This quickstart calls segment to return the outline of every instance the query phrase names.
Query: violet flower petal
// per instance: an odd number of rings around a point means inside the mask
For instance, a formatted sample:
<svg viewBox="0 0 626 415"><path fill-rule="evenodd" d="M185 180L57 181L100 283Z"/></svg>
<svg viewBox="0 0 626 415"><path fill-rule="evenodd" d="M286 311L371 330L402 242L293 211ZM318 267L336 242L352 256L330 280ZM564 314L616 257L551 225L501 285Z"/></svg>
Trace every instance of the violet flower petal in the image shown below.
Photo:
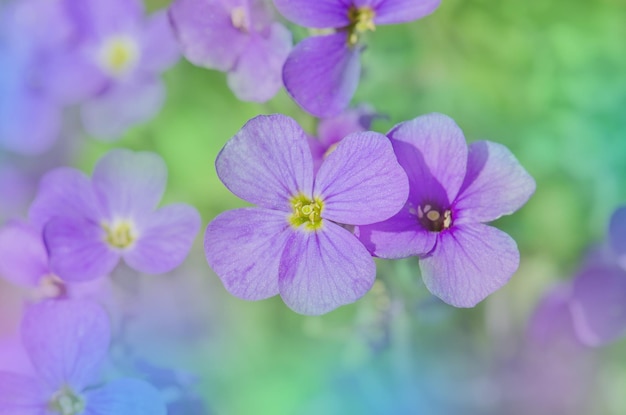
<svg viewBox="0 0 626 415"><path fill-rule="evenodd" d="M191 62L196 65L223 71L231 69L250 40L250 36L233 25L231 13L233 8L218 0L177 0L170 6L169 15L184 56Z"/></svg>
<svg viewBox="0 0 626 415"><path fill-rule="evenodd" d="M76 50L71 50L60 52L48 58L45 69L46 77L46 81L42 86L51 97L65 105L71 105L80 104L82 101L92 97L106 87L107 79L103 72L96 64L92 57L77 47Z"/></svg>
<svg viewBox="0 0 626 415"><path fill-rule="evenodd" d="M71 282L79 282L91 280L109 275L119 262L120 254L109 248L104 241L105 233L99 224L90 221L79 217L58 217L51 220L44 229L44 239L49 252L50 269L62 279Z"/></svg>
<svg viewBox="0 0 626 415"><path fill-rule="evenodd" d="M114 149L100 159L94 169L92 180L94 189L110 220L117 218L123 219L138 218L147 213L154 211L164 194L167 180L167 168L162 158L153 152L135 152L124 149Z"/></svg>
<svg viewBox="0 0 626 415"><path fill-rule="evenodd" d="M228 85L238 98L243 101L264 102L272 98L282 86L282 71L283 65L291 49L292 43L291 33L283 26L279 24L273 24L269 29L268 38L254 34L234 66L228 74Z"/></svg>
<svg viewBox="0 0 626 415"><path fill-rule="evenodd" d="M363 245L347 230L329 221L324 221L323 227L315 232L298 231L292 234L281 259L279 282L280 294L286 304L296 312L308 315L318 315L326 313L340 306L354 302L363 296L373 285L377 273L374 261Z"/></svg>
<svg viewBox="0 0 626 415"><path fill-rule="evenodd" d="M420 267L424 282L429 291L447 303L457 307L472 307L507 283L519 266L519 253L515 241L507 234L495 228L481 224L456 226L446 233L440 234L437 245L431 255L420 260Z"/></svg>
<svg viewBox="0 0 626 415"><path fill-rule="evenodd" d="M5 415L46 415L47 404L49 397L46 389L37 379L19 374L4 372L0 372L0 414Z"/></svg>
<svg viewBox="0 0 626 415"><path fill-rule="evenodd" d="M608 234L608 239L612 250L619 258L622 265L626 264L626 207L620 207L613 213L610 219Z"/></svg>
<svg viewBox="0 0 626 415"><path fill-rule="evenodd" d="M382 25L389 24L393 24L409 22L422 18L434 12L440 4L442 0L356 0L355 3L369 3L376 13L374 23Z"/></svg>
<svg viewBox="0 0 626 415"><path fill-rule="evenodd" d="M487 222L497 219L502 216L513 213L526 203L535 190L535 181L519 163L513 154L504 146L500 144L486 141L473 142L469 147L467 174L455 203L455 224Z"/></svg>
<svg viewBox="0 0 626 415"><path fill-rule="evenodd" d="M56 391L67 384L74 389L81 389L94 380L107 354L110 340L110 322L107 314L102 307L92 302L72 300L65 301L47 301L32 305L26 309L21 326L23 344L35 368L51 390Z"/></svg>
<svg viewBox="0 0 626 415"><path fill-rule="evenodd" d="M274 296L279 293L278 284L279 266L281 255L285 248L288 236L292 233L285 213L261 208L244 208L224 212L216 217L208 226L206 230L204 245L206 257L209 265L220 278L228 292L236 297L248 300L260 300Z"/></svg>
<svg viewBox="0 0 626 415"><path fill-rule="evenodd" d="M150 120L160 111L165 99L165 88L161 81L156 79L146 79L139 81L119 84L108 90L103 94L83 103L81 107L81 115L84 127L87 133L101 140L115 140L120 138L130 127Z"/></svg>
<svg viewBox="0 0 626 415"><path fill-rule="evenodd" d="M167 411L164 403L159 392L152 386L144 381L136 379L120 379L111 382L100 388L90 390L86 394L86 399L87 405L84 415L166 415Z"/></svg>
<svg viewBox="0 0 626 415"><path fill-rule="evenodd" d="M153 73L157 73L166 69L178 61L180 54L179 46L174 35L173 30L166 11L159 11L146 18L144 30L141 35L143 48L142 52L141 69Z"/></svg>
<svg viewBox="0 0 626 415"><path fill-rule="evenodd" d="M428 200L433 197L440 198L443 191L447 197L447 202L452 203L462 185L466 172L468 150L463 133L452 119L442 114L433 113L396 125L388 134L392 141L399 162L406 171L411 185L411 198L418 203L428 201L442 203L442 200Z"/></svg>
<svg viewBox="0 0 626 415"><path fill-rule="evenodd" d="M416 215L410 212L410 208L408 204L397 214L391 218L379 223L363 226L358 226L355 230L355 234L371 253L378 257L389 259L394 259L405 258L411 256L428 254L433 248L437 240L437 233L428 231L418 224Z"/></svg>
<svg viewBox="0 0 626 415"><path fill-rule="evenodd" d="M324 203L322 217L336 222L353 225L364 225L382 221L396 214L405 203L408 196L408 180L404 171L397 161L390 142L384 135L373 132L354 133L343 139L322 164L316 177L313 192L315 196L320 196Z"/></svg>
<svg viewBox="0 0 626 415"><path fill-rule="evenodd" d="M626 335L626 272L617 267L603 266L597 266L583 271L573 280L573 290L570 305L575 329L579 339L585 344L591 346L600 346L616 340Z"/></svg>
<svg viewBox="0 0 626 415"><path fill-rule="evenodd" d="M313 1L307 0L274 0L274 3L279 12L289 20L302 26L314 28L337 28L347 26L350 24L348 13L351 3L340 0L317 0Z"/></svg>
<svg viewBox="0 0 626 415"><path fill-rule="evenodd" d="M258 116L252 119L232 138L228 141L216 159L217 174L228 189L240 198L263 207L291 212L292 208L289 200L300 193L311 194L313 184L313 162L305 133L295 120L283 115Z"/></svg>
<svg viewBox="0 0 626 415"><path fill-rule="evenodd" d="M101 215L98 201L88 177L76 169L65 167L61 167L46 173L40 181L38 193L29 210L29 220L37 229L41 229L51 219L58 216L81 217L94 221L98 221Z"/></svg>
<svg viewBox="0 0 626 415"><path fill-rule="evenodd" d="M384 118L368 105L362 105L346 110L337 116L320 120L317 129L319 142L326 150L333 145L337 143L350 134L356 132L363 132L371 129L372 121L377 118Z"/></svg>
<svg viewBox="0 0 626 415"><path fill-rule="evenodd" d="M308 112L318 117L328 117L336 115L347 108L357 88L361 72L360 54L361 50L358 46L353 48L348 45L346 32L331 35L306 38L295 47L287 59L283 68L283 81L288 92L299 105Z"/></svg>
<svg viewBox="0 0 626 415"><path fill-rule="evenodd" d="M194 207L182 204L174 204L163 207L147 217L138 219L138 224L140 235L134 246L122 255L129 266L141 272L149 274L158 274L168 272L182 264L189 252L201 225L201 217Z"/></svg>
<svg viewBox="0 0 626 415"><path fill-rule="evenodd" d="M48 255L40 232L26 222L16 221L11 221L4 226L0 231L0 275L10 281L18 285L31 287L37 286L41 278L45 275L49 273L48 262Z"/></svg>

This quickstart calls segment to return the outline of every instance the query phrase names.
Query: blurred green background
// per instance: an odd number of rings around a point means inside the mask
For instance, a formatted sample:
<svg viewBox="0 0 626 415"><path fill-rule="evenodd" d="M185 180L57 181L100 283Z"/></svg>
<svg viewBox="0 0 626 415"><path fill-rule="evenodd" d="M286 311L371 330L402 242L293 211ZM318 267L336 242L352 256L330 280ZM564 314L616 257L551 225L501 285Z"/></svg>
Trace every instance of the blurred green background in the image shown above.
<svg viewBox="0 0 626 415"><path fill-rule="evenodd" d="M351 385L345 396L381 393L379 402L396 402L424 390L435 401L445 401L464 409L488 408L495 392L474 375L490 370L499 356L513 351L520 342L529 316L542 296L555 282L571 278L589 245L603 240L611 211L626 200L626 2L622 0L444 0L435 14L411 24L379 27L369 35L362 79L354 103L367 102L389 118L375 122L376 131L385 132L395 124L429 112L443 112L456 120L469 141L486 139L506 144L537 181L537 193L522 210L495 223L517 240L522 256L521 268L509 284L473 310L457 309L432 302L414 261L379 262L380 283L361 301L321 317L302 317L288 310L278 298L252 304L230 297L204 263L200 237L192 261L191 278L201 286L194 301L206 302L206 320L211 328L202 340L186 346L183 360L201 373L203 395L217 414L411 413L409 407L378 406L366 400L345 403L335 395L344 393L341 385ZM83 149L80 167L90 172L98 158L112 147L154 150L165 158L170 172L166 202L185 201L198 207L206 223L224 210L245 205L222 185L215 173L214 161L223 144L249 119L259 114L282 113L295 117L312 134L317 122L298 108L284 91L265 105L239 102L227 88L224 74L195 67L183 60L165 75L169 96L161 114L148 124L134 128L121 141L110 144L90 140ZM579 414L626 414L626 341L596 352L599 375L588 403L593 413L581 406ZM167 0L147 0L150 10L167 6ZM305 29L294 28L297 40L306 35ZM455 379L453 391L447 380Z"/></svg>

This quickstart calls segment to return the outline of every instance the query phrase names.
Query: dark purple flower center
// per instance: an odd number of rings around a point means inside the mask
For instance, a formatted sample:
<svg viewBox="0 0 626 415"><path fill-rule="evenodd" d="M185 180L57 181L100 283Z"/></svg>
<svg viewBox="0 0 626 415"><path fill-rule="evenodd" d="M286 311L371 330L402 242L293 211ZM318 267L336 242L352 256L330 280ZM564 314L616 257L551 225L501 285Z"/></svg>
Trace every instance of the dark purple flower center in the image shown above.
<svg viewBox="0 0 626 415"><path fill-rule="evenodd" d="M359 7L351 6L348 12L348 16L350 23L348 27L348 44L352 46L356 45L359 39L359 35L367 31L374 31L376 27L374 22L375 12L371 7L367 6Z"/></svg>
<svg viewBox="0 0 626 415"><path fill-rule="evenodd" d="M85 401L69 387L64 387L53 396L49 403L49 410L53 413L63 415L77 415L84 412L85 408Z"/></svg>
<svg viewBox="0 0 626 415"><path fill-rule="evenodd" d="M448 209L442 209L430 204L419 205L417 209L417 217L421 224L428 230L432 232L440 232L450 228L452 224L452 211Z"/></svg>

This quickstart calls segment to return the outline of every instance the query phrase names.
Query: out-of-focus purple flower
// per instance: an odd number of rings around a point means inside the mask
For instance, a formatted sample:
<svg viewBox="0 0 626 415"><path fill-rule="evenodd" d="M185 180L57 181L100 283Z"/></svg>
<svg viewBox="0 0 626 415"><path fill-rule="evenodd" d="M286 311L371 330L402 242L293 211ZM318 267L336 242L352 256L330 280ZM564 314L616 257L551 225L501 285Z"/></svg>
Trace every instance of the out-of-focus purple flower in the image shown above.
<svg viewBox="0 0 626 415"><path fill-rule="evenodd" d="M313 115L320 117L335 116L347 107L357 88L360 76L360 55L364 48L361 38L364 33L375 30L376 26L408 22L421 18L431 13L439 6L440 0L275 0L276 7L286 18L302 26L314 28L336 28L335 33L329 35L310 37L299 43L288 57L283 69L283 79L288 92L300 106Z"/></svg>
<svg viewBox="0 0 626 415"><path fill-rule="evenodd" d="M608 234L608 240L611 251L619 265L626 270L626 206L624 206L619 208L612 214L609 225Z"/></svg>
<svg viewBox="0 0 626 415"><path fill-rule="evenodd" d="M29 298L36 301L51 298L81 298L94 297L101 301L105 301L108 297L108 288L104 279L80 284L67 284L50 270L48 254L43 241L42 231L23 221L13 220L4 225L0 230L0 276L16 285L29 288Z"/></svg>
<svg viewBox="0 0 626 415"><path fill-rule="evenodd" d="M165 407L158 392L146 382L134 379L120 379L99 387L99 374L101 366L106 357L111 337L109 320L105 310L93 303L78 301L44 302L30 307L25 313L21 327L23 345L36 371L36 377L7 372L0 372L0 414L49 414L73 415L86 414L151 415L166 414Z"/></svg>
<svg viewBox="0 0 626 415"><path fill-rule="evenodd" d="M380 116L374 109L367 105L361 105L355 108L347 110L338 116L320 120L317 129L317 137L309 137L309 144L313 155L315 171L317 171L326 156L332 152L340 140L352 133L357 132L364 132L370 130L373 120Z"/></svg>
<svg viewBox="0 0 626 415"><path fill-rule="evenodd" d="M365 248L344 225L360 225L378 222L393 215L405 203L408 191L406 175L398 164L388 139L374 132L356 133L344 138L314 175L312 158L305 133L295 121L283 115L258 116L249 122L223 148L216 161L218 175L224 184L237 196L260 207L244 208L222 213L208 225L205 238L205 249L208 262L232 295L248 300L259 300L279 294L290 308L302 314L321 314L357 300L371 288L375 278L375 263Z"/></svg>
<svg viewBox="0 0 626 415"><path fill-rule="evenodd" d="M167 171L164 161L156 154L117 149L108 153L97 163L91 180L80 171L70 168L58 168L42 178L38 194L29 211L31 223L44 229L44 240L49 253L50 269L63 280L73 282L85 281L108 275L122 258L135 270L150 274L164 273L180 265L186 256L200 227L201 221L198 213L193 207L183 204L174 204L156 210L165 190Z"/></svg>
<svg viewBox="0 0 626 415"><path fill-rule="evenodd" d="M519 253L515 241L505 233L484 223L514 212L526 202L535 190L535 182L505 146L487 141L479 141L467 146L462 132L452 119L440 114L431 114L397 125L388 134L400 163L409 177L410 193L407 203L397 215L382 223L359 227L356 234L374 255L385 258L398 258L419 255L423 280L428 289L447 303L459 307L472 307L505 284L517 269L519 264Z"/></svg>
<svg viewBox="0 0 626 415"><path fill-rule="evenodd" d="M229 86L239 100L264 102L272 98L282 86L282 67L292 47L291 33L282 25L274 21L270 0L176 0L170 8L170 17L185 56L191 62L196 65L227 72Z"/></svg>

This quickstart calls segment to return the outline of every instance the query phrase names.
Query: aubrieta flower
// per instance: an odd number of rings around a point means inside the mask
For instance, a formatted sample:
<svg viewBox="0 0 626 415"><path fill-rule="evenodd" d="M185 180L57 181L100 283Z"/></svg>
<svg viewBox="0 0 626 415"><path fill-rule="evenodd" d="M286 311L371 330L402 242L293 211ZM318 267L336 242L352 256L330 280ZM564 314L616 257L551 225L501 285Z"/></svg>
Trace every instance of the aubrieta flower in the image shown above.
<svg viewBox="0 0 626 415"><path fill-rule="evenodd" d="M535 182L505 146L487 141L477 141L467 146L462 132L452 119L442 114L430 114L397 125L388 134L400 163L409 177L410 193L407 203L398 214L384 222L358 228L356 233L375 256L386 258L420 257L420 267L426 287L445 302L458 307L472 307L505 284L517 269L519 264L519 252L515 241L505 233L484 223L512 213L524 205L535 190Z"/></svg>
<svg viewBox="0 0 626 415"><path fill-rule="evenodd" d="M282 86L282 67L292 47L291 33L282 25L274 20L271 1L267 0L176 0L170 7L170 17L185 57L195 65L226 72L228 84L238 99L245 101L265 102L273 97Z"/></svg>
<svg viewBox="0 0 626 415"><path fill-rule="evenodd" d="M36 372L35 376L0 371L0 414L97 415L104 414L127 415L166 415L165 407L158 392L146 382L136 379L118 379L102 386L99 378L101 367L107 355L111 335L109 318L104 310L94 303L75 301L52 302L48 301L30 307L26 310L21 326L22 342Z"/></svg>
<svg viewBox="0 0 626 415"><path fill-rule="evenodd" d="M205 249L208 262L232 295L247 300L260 300L279 294L289 307L302 314L321 314L357 300L371 288L376 274L375 263L366 249L350 231L348 225L361 225L379 222L395 214L406 201L408 190L406 175L396 160L389 139L375 132L355 133L343 139L315 173L306 134L294 120L281 114L253 118L223 148L216 161L217 174L233 194L259 207L237 209L222 213L208 225L205 237Z"/></svg>
<svg viewBox="0 0 626 415"><path fill-rule="evenodd" d="M364 48L360 39L366 32L375 30L376 26L409 22L423 17L433 12L441 4L439 0L275 0L276 7L286 18L302 26L319 29L334 28L335 32L329 35L309 37L297 45L286 60L283 70L283 80L288 92L303 109L318 117L325 117L337 115L347 107L357 88L361 72L360 55Z"/></svg>
<svg viewBox="0 0 626 415"><path fill-rule="evenodd" d="M49 253L50 269L64 281L85 281L108 275L115 267L122 257L130 267L140 272L151 274L165 273L180 265L190 249L201 223L199 215L193 207L183 204L173 204L156 210L165 190L167 171L165 164L159 156L153 153L117 149L109 152L97 163L91 180L80 171L70 168L61 168L51 171L42 178L37 196L29 211L30 220L35 226L43 229L45 243Z"/></svg>

